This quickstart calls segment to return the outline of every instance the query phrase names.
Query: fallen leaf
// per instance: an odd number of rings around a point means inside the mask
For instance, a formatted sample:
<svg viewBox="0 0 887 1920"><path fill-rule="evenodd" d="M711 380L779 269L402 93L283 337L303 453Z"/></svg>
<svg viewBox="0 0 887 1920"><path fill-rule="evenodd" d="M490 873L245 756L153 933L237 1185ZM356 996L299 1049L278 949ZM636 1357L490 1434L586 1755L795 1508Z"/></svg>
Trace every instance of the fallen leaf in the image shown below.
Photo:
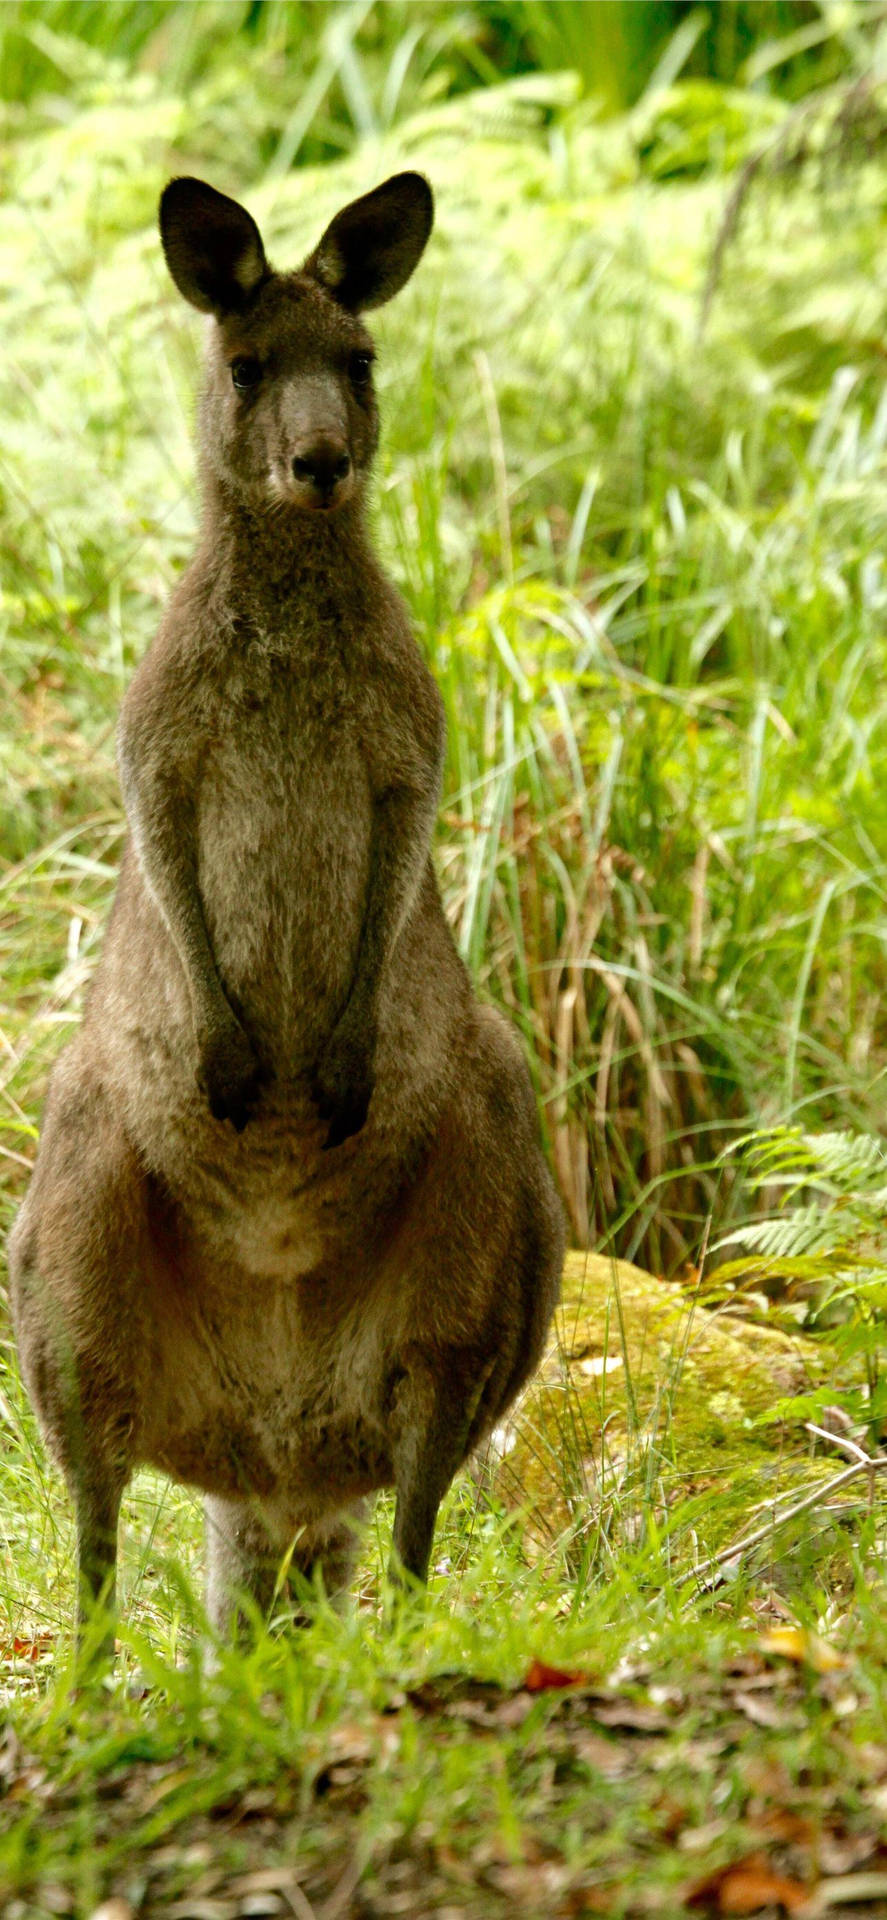
<svg viewBox="0 0 887 1920"><path fill-rule="evenodd" d="M732 1695L733 1704L753 1725L776 1730L789 1728L797 1716L793 1711L778 1707L770 1696L760 1697L757 1691L751 1693L743 1689L734 1691Z"/></svg>
<svg viewBox="0 0 887 1920"><path fill-rule="evenodd" d="M41 1908L50 1916L60 1916L60 1920L69 1920L71 1911L70 1902L70 1893L59 1884L42 1882L40 1889ZM127 1920L131 1920L130 1910L127 1905Z"/></svg>
<svg viewBox="0 0 887 1920"><path fill-rule="evenodd" d="M692 1908L701 1908L719 1915L751 1915L769 1907L780 1906L789 1914L798 1911L808 1904L812 1891L810 1887L774 1872L763 1854L754 1854L705 1877L691 1888L685 1896L685 1905Z"/></svg>
<svg viewBox="0 0 887 1920"><path fill-rule="evenodd" d="M820 1636L811 1631L795 1626L771 1628L760 1635L759 1644L765 1652L774 1653L797 1663L809 1665L822 1674L845 1668L848 1663L845 1657Z"/></svg>
<svg viewBox="0 0 887 1920"><path fill-rule="evenodd" d="M571 1736L570 1746L577 1759L605 1778L619 1778L626 1772L631 1762L629 1751L625 1743L621 1743L591 1729L579 1729Z"/></svg>
<svg viewBox="0 0 887 1920"><path fill-rule="evenodd" d="M588 1683L589 1675L580 1671L567 1671L549 1666L537 1659L533 1659L523 1682L523 1689L532 1693L567 1688Z"/></svg>
<svg viewBox="0 0 887 1920"><path fill-rule="evenodd" d="M649 1686L648 1695L649 1699L654 1706L671 1708L675 1710L682 1708L686 1705L686 1696L683 1690L673 1685L657 1684Z"/></svg>
<svg viewBox="0 0 887 1920"><path fill-rule="evenodd" d="M273 1892L286 1895L299 1883L295 1870L290 1866L282 1864L274 1867L257 1869L228 1880L225 1890L229 1897L240 1898L247 1895Z"/></svg>
<svg viewBox="0 0 887 1920"><path fill-rule="evenodd" d="M602 1725L642 1733L656 1733L670 1730L673 1724L672 1717L656 1707L643 1703L614 1700L595 1701L593 1707L594 1718Z"/></svg>
<svg viewBox="0 0 887 1920"><path fill-rule="evenodd" d="M723 1818L715 1818L698 1826L684 1828L677 1836L677 1845L682 1853L708 1853L727 1830L727 1824Z"/></svg>
<svg viewBox="0 0 887 1920"><path fill-rule="evenodd" d="M876 1870L881 1874L887 1866L887 1849L870 1835L855 1833L849 1834L842 1830L827 1829L817 1836L816 1857L820 1872L830 1877L847 1875L856 1869L864 1867L870 1872Z"/></svg>
<svg viewBox="0 0 887 1920"><path fill-rule="evenodd" d="M21 1660L34 1662L54 1651L55 1645L55 1636L49 1632L42 1632L31 1638L18 1637L0 1642L0 1664L8 1665Z"/></svg>
<svg viewBox="0 0 887 1920"><path fill-rule="evenodd" d="M617 1663L609 1675L609 1685L614 1688L647 1680L653 1672L653 1666L651 1661L626 1654Z"/></svg>
<svg viewBox="0 0 887 1920"><path fill-rule="evenodd" d="M337 1763L342 1762L362 1763L370 1760L374 1754L374 1740L371 1730L366 1724L359 1722L342 1722L330 1729L327 1739L327 1746L331 1749Z"/></svg>
<svg viewBox="0 0 887 1920"><path fill-rule="evenodd" d="M507 1730L519 1728L531 1713L533 1706L533 1697L523 1688L514 1695L506 1696L491 1715L488 1711L485 1716L482 1709L473 1708L469 1703L465 1709L451 1708L451 1713L457 1716L461 1712L469 1721L481 1726L503 1728Z"/></svg>

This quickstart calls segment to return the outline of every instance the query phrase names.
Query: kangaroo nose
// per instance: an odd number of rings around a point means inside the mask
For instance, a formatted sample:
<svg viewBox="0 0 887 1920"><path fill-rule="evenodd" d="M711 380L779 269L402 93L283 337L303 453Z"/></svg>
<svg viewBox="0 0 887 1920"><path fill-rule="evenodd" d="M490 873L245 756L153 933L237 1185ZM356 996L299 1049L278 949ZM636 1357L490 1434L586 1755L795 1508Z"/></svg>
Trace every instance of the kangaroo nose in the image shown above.
<svg viewBox="0 0 887 1920"><path fill-rule="evenodd" d="M348 476L351 466L350 455L341 442L323 439L305 446L292 457L292 471L297 480L310 482L322 493L331 493L338 483Z"/></svg>

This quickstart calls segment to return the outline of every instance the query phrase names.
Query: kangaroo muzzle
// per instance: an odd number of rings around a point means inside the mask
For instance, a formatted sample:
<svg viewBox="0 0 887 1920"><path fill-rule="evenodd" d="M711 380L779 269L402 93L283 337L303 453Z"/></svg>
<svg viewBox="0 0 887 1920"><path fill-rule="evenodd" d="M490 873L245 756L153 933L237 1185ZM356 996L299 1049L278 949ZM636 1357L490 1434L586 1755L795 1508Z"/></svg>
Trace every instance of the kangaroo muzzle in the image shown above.
<svg viewBox="0 0 887 1920"><path fill-rule="evenodd" d="M297 444L292 454L290 464L291 476L290 489L295 504L309 509L328 511L342 504L352 494L354 483L351 456L344 439L337 435L324 434L308 436Z"/></svg>

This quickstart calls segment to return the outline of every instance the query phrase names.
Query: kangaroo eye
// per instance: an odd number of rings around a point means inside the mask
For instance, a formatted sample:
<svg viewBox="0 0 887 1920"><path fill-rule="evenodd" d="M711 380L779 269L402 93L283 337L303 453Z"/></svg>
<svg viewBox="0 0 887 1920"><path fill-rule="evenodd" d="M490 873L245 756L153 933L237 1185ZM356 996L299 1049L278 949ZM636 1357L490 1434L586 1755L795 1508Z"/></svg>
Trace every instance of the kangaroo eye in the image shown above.
<svg viewBox="0 0 887 1920"><path fill-rule="evenodd" d="M262 370L260 361L253 357L242 357L234 361L231 365L231 372L233 384L236 390L242 392L247 391L257 386L261 378Z"/></svg>
<svg viewBox="0 0 887 1920"><path fill-rule="evenodd" d="M370 382L374 355L370 352L359 350L352 353L349 363L349 376L355 388L365 388Z"/></svg>

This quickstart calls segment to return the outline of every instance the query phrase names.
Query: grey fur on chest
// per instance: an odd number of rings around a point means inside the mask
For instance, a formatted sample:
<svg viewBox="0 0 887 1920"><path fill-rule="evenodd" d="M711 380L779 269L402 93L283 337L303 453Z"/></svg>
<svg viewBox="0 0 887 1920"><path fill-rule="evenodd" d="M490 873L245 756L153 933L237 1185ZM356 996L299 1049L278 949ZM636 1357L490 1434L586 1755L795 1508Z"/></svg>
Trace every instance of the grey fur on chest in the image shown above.
<svg viewBox="0 0 887 1920"><path fill-rule="evenodd" d="M364 649L344 613L328 628L319 627L309 607L296 614L284 605L277 627L267 631L252 622L238 622L217 649L210 633L204 640L202 652L208 668L196 691L203 710L201 717L210 738L232 735L235 741L249 741L256 727L283 739L295 733L309 733L315 738L337 733L348 720L354 721L359 711L359 679L356 672Z"/></svg>
<svg viewBox="0 0 887 1920"><path fill-rule="evenodd" d="M293 1050L300 1032L314 1038L346 995L353 970L370 863L373 799L360 733L357 704L338 660L253 642L232 662L229 673L218 678L197 796L197 872L203 907L220 974L229 995L253 1020L260 1042L265 1028L277 1054Z"/></svg>

